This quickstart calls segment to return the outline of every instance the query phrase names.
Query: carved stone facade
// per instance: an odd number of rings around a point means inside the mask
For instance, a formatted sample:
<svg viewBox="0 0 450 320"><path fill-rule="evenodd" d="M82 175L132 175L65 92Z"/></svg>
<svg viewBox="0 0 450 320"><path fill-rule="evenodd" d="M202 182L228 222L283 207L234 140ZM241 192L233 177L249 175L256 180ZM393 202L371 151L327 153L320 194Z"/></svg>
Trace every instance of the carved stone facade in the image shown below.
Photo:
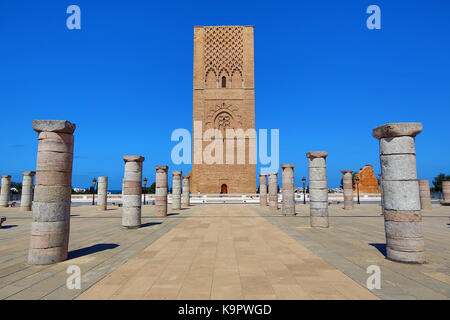
<svg viewBox="0 0 450 320"><path fill-rule="evenodd" d="M250 164L249 157L249 152L252 137L245 137L245 164L238 164L237 149L237 138L234 142L233 150L226 150L226 129L243 129L244 132L255 127L254 65L253 26L207 26L209 27L194 27L194 80L193 107L194 134L193 139L193 168L189 176L190 180L191 193L256 193L256 164ZM201 141L202 134L209 129L217 129L223 135L223 159L222 164L208 164L203 161L196 161L195 154L199 149L202 154L211 141ZM201 123L200 136L195 135L195 123ZM227 153L234 156L234 163L227 162Z"/></svg>

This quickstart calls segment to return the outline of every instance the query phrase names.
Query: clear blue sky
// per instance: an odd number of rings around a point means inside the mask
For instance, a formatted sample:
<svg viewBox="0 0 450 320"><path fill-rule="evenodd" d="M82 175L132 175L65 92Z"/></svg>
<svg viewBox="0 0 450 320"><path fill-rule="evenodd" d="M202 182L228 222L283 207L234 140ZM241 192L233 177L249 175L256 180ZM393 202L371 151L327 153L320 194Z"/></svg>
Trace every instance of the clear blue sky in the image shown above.
<svg viewBox="0 0 450 320"><path fill-rule="evenodd" d="M296 185L308 171L305 153L314 150L329 150L327 165L330 187L339 186L342 168L357 170L366 164L373 164L376 174L380 172L377 140L372 137L372 128L390 122L420 121L425 129L416 139L418 177L431 179L441 172L450 174L450 38L449 1L256 1L111 1L75 0L42 1L2 0L0 4L0 120L0 174L12 174L14 181L21 181L21 170L35 170L37 137L31 126L32 119L64 119L76 123L73 187L88 187L94 176L109 175L111 189L120 189L123 175L123 154L145 156L144 175L154 182L155 165L168 164L171 169L190 171L190 165L174 166L170 161L170 152L175 143L170 141L171 132L178 127L192 130L193 25L255 25L256 128L280 128L280 163L295 163ZM365 9L373 3L381 7L381 30L367 30ZM81 7L81 30L67 30L66 25L66 9L71 3Z"/></svg>

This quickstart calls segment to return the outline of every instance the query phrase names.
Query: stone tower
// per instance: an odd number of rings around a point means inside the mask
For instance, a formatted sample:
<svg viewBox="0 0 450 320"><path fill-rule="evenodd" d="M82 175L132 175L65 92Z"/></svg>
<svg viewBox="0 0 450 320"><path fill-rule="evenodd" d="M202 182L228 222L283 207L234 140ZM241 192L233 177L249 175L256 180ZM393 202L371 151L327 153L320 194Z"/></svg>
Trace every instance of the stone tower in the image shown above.
<svg viewBox="0 0 450 320"><path fill-rule="evenodd" d="M206 26L202 27L194 27L194 58L193 113L194 128L193 135L193 167L190 176L192 193L256 193L256 161L251 160L250 154L256 152L254 136L246 135L241 141L245 146L245 154L240 153L242 160L238 162L238 138L232 138L234 145L227 148L227 129L241 129L245 132L251 132L255 127L254 55L253 26ZM199 160L198 156L212 143L202 140L203 134L209 129L217 129L223 134L223 159L222 163L207 164L203 159ZM232 164L227 156L235 159Z"/></svg>

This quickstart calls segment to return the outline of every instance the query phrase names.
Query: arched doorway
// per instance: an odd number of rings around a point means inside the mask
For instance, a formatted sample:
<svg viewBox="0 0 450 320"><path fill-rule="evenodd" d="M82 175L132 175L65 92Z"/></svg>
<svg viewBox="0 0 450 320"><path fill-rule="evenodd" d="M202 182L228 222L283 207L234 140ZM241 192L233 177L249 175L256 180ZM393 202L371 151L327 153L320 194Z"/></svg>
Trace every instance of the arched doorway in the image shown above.
<svg viewBox="0 0 450 320"><path fill-rule="evenodd" d="M222 184L221 187L221 194L226 194L228 193L227 186L226 184Z"/></svg>

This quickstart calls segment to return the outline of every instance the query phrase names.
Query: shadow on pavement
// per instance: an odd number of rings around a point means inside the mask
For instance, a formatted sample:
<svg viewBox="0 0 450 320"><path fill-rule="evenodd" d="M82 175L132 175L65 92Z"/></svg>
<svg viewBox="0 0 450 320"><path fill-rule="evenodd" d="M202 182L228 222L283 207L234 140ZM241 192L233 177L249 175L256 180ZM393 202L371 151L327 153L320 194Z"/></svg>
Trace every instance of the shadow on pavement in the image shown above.
<svg viewBox="0 0 450 320"><path fill-rule="evenodd" d="M370 243L368 244L374 247L381 253L386 257L386 244L384 243Z"/></svg>
<svg viewBox="0 0 450 320"><path fill-rule="evenodd" d="M155 225L161 224L161 222L150 222L142 224L141 223L141 228L146 227L152 226Z"/></svg>
<svg viewBox="0 0 450 320"><path fill-rule="evenodd" d="M13 228L19 226L17 225L4 225L0 227L0 229L8 229Z"/></svg>
<svg viewBox="0 0 450 320"><path fill-rule="evenodd" d="M110 243L105 243L101 244L96 244L89 247L79 249L72 251L68 253L68 259L74 259L83 256L106 250L113 249L119 246L118 244Z"/></svg>

